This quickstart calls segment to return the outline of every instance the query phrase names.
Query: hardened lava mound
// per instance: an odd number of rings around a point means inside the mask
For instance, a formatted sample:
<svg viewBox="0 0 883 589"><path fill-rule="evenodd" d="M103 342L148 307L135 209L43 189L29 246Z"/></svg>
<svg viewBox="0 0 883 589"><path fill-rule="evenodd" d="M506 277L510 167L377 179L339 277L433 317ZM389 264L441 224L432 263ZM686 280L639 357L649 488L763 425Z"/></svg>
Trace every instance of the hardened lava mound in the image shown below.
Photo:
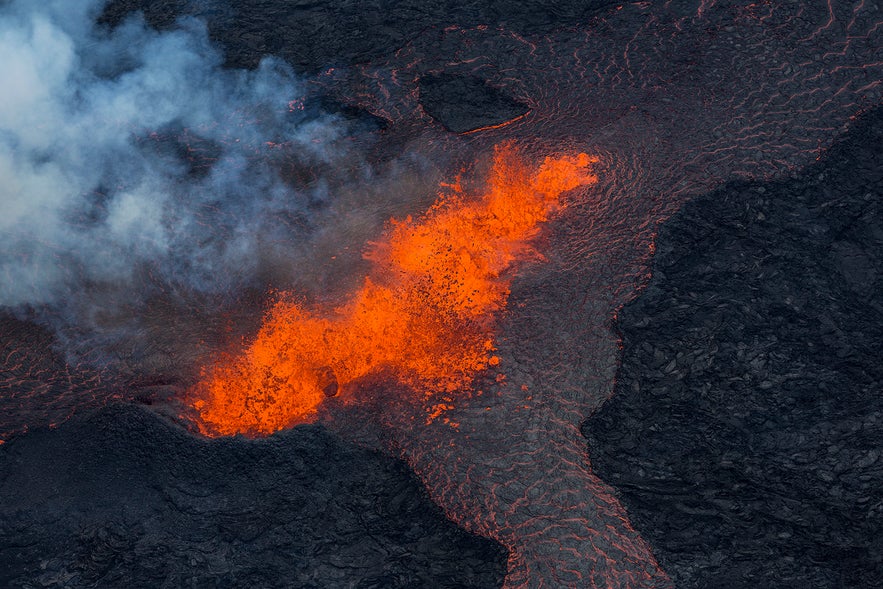
<svg viewBox="0 0 883 589"><path fill-rule="evenodd" d="M818 162L799 175L776 183L733 183L687 204L660 232L652 280L636 300L623 309L618 324L623 336L623 359L613 397L584 424L595 473L616 487L637 529L650 541L661 564L679 587L879 587L883 572L883 405L883 202L883 109L878 109L854 123L853 129Z"/></svg>
<svg viewBox="0 0 883 589"><path fill-rule="evenodd" d="M505 573L506 552L498 543L466 533L447 520L403 462L344 443L318 426L303 426L257 442L240 438L206 441L171 425L143 407L115 404L90 415L82 414L53 430L38 429L4 443L0 460L0 583L4 587L377 587L500 587Z"/></svg>

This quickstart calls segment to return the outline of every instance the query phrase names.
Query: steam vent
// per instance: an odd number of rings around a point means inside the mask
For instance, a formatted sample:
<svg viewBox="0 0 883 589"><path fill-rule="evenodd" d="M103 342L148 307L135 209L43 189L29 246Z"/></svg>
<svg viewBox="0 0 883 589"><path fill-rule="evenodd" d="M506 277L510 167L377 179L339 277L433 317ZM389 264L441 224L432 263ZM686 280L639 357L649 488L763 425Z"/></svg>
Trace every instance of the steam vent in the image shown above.
<svg viewBox="0 0 883 589"><path fill-rule="evenodd" d="M629 589L883 588L883 5L876 1L810 2L689 1L616 3L603 0L435 2L74 0L0 2L0 464L0 588L562 588Z"/></svg>

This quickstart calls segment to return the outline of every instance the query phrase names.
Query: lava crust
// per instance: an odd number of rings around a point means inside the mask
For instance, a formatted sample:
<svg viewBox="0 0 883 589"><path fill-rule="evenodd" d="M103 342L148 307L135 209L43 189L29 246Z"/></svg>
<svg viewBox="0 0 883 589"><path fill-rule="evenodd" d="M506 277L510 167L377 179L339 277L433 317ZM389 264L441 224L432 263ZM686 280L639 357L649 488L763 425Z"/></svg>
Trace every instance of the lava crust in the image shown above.
<svg viewBox="0 0 883 589"><path fill-rule="evenodd" d="M318 426L303 426L257 442L238 438L210 441L197 438L136 405L114 405L90 414L81 414L54 430L40 429L11 439L0 450L0 586L12 587L498 587L506 572L506 551L495 542L466 533L447 520L403 462L345 444Z"/></svg>
<svg viewBox="0 0 883 589"><path fill-rule="evenodd" d="M426 112L451 132L462 133L502 124L515 118L522 116L528 111L527 107L499 90L488 85L479 78L443 74L425 76L419 81L421 103Z"/></svg>
<svg viewBox="0 0 883 589"><path fill-rule="evenodd" d="M773 183L733 183L689 203L661 230L651 283L620 315L624 351L614 396L584 424L595 473L617 488L635 526L654 547L660 562L679 587L879 587L883 572L883 468L881 457L883 369L883 176L883 109L877 109L858 121L844 139L820 161L796 177Z"/></svg>

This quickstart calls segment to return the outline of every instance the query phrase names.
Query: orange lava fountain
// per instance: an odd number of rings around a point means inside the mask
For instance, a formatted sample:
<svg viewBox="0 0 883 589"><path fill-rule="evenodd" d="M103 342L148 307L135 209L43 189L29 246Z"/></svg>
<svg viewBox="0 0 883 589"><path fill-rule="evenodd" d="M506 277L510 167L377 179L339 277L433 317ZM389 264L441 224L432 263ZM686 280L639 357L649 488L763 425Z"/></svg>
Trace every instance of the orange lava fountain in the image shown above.
<svg viewBox="0 0 883 589"><path fill-rule="evenodd" d="M265 435L295 424L313 420L322 401L367 375L386 372L428 396L467 388L477 372L498 364L493 337L494 319L507 303L513 264L533 251L529 243L549 216L562 206L561 197L568 190L598 182L588 169L598 159L584 153L546 158L537 169L528 165L511 142L496 146L491 172L481 195L466 195L458 182L450 187L420 219L392 220L386 235L365 256L373 262L373 271L345 305L332 309L308 309L284 293L268 311L258 335L241 355L226 357L207 369L192 392L202 431L208 435Z"/></svg>

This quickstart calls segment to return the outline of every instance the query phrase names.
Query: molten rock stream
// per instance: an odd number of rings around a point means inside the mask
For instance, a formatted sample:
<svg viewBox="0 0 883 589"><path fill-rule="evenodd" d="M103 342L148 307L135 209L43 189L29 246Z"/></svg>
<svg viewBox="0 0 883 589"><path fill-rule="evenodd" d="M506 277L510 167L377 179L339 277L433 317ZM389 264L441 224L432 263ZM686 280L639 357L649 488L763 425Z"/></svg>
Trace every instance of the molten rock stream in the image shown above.
<svg viewBox="0 0 883 589"><path fill-rule="evenodd" d="M314 420L322 401L343 391L349 396L352 382L383 371L426 397L468 389L475 374L499 363L494 344L494 319L506 305L510 290L511 270L517 262L535 253L529 241L536 236L541 224L562 207L561 198L568 190L598 182L588 169L598 159L583 153L546 158L535 170L521 158L512 142L496 147L493 164L486 186L481 195L467 195L459 183L451 184L421 219L392 220L385 238L372 245L366 257L373 262L373 271L345 304L336 308L311 308L283 292L267 314L258 335L242 353L225 357L205 371L201 382L195 387L193 407L199 412L201 430L208 435L269 434L291 425Z"/></svg>

